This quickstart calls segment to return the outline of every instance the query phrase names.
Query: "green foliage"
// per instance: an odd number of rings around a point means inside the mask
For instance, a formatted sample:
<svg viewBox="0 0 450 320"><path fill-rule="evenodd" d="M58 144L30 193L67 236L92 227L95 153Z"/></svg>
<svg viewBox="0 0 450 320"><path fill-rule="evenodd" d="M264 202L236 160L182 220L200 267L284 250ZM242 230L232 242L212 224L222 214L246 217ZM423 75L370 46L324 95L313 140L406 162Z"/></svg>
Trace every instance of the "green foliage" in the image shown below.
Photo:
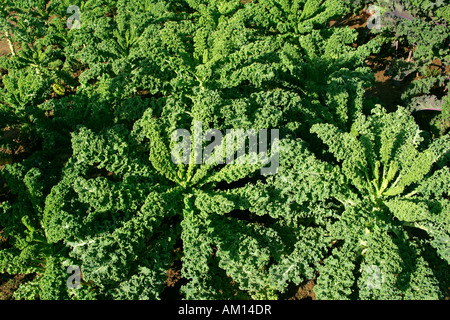
<svg viewBox="0 0 450 320"><path fill-rule="evenodd" d="M0 171L0 228L7 241L0 249L0 273L29 274L32 279L19 287L15 299L160 299L165 296L167 269L181 265L181 296L187 299L278 299L292 286L317 277L316 294L320 298L388 299L442 299L448 284L449 243L448 156L450 145L448 134L434 141L418 128L412 117L402 108L391 114L378 107L368 117L363 114L371 105L365 100L365 90L373 85L374 77L364 63L367 57L380 51L384 38L377 37L360 45L357 31L346 27L328 28L328 21L349 12L343 1L287 0L234 1L172 0L81 0L81 28L66 29L70 1L12 0L0 12L0 29L13 48L8 56L1 58L0 125L5 133L0 146L11 153L20 141L25 151ZM203 150L209 144L194 133L215 128L225 134L219 146L237 153L239 144L228 144L226 129L244 130L280 129L280 136L270 144L268 153L257 151L255 163L249 154L232 163L207 162L195 163L196 147L187 152L188 163L174 163L172 151L180 144L172 138L177 128L191 133L191 144ZM80 266L80 288L68 288L68 266ZM276 175L262 175L264 156L280 160ZM19 138L7 138L8 130L18 130ZM433 57L430 50L421 51L424 61ZM381 288L374 279L374 271L381 273Z"/></svg>
<svg viewBox="0 0 450 320"><path fill-rule="evenodd" d="M450 177L448 167L442 167L441 159L448 157L450 150L450 140L448 135L432 142L426 140L414 120L403 108L393 113L386 113L382 108L376 108L371 116L359 118L354 124L350 133L342 132L331 124L317 124L311 128L329 148L339 164L345 185L348 189L343 198L334 197L344 204L345 209L337 221L328 227L330 239L335 242L332 253L319 268L319 275L315 289L318 298L339 299L442 299L446 289L434 271L436 264L448 269L449 255L449 214L448 187ZM438 261L428 261L423 255L423 251L432 249L439 257ZM379 270L376 284L371 283L374 279L373 270ZM336 267L340 272L335 275Z"/></svg>
<svg viewBox="0 0 450 320"><path fill-rule="evenodd" d="M382 30L372 29L372 33L385 41L384 51L389 52L394 59L385 74L391 76L396 81L404 82L408 87L402 92L402 98L405 106L409 106L413 110L424 110L416 108L416 98L420 97L423 100L433 99L437 98L440 104L446 105L448 100L450 52L449 43L450 26L448 24L448 6L445 1L415 0L403 1L399 0L391 1L379 0L381 1L357 1L346 4L351 7L369 6L374 3L379 9L376 19L381 24ZM436 116L431 117L430 123L436 135L441 135L448 131L450 125L447 111L443 111ZM428 105L421 108L430 108Z"/></svg>

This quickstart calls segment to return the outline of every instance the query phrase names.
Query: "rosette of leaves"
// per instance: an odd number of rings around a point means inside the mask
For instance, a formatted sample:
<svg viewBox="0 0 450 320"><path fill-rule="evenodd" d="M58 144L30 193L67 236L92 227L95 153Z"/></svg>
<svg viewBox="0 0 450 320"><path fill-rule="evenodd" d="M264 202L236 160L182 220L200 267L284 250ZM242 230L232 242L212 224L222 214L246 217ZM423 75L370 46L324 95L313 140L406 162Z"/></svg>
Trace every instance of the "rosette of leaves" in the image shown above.
<svg viewBox="0 0 450 320"><path fill-rule="evenodd" d="M260 175L263 163L237 160L233 163L206 162L202 164L174 164L172 154L177 142L172 139L172 132L180 127L192 132L192 146L199 144L204 148L206 143L193 135L199 127L183 107L181 97L177 96L166 100L161 112L157 107L147 109L131 130L120 124L97 132L83 127L72 135L73 156L64 169L62 180L52 190L46 201L43 223L49 242L66 246L70 257L65 262L82 267L82 288L71 293L75 298L82 299L91 297L107 299L159 299L163 291L167 271L175 260L181 259L184 284L180 292L188 299L276 298L291 283L298 284L307 277L314 277L314 265L320 258L326 244L321 234L324 219L317 218L322 228L313 228L315 213L310 213L313 203L323 199L323 191L307 189L300 194L293 190L288 190L289 180L275 184L274 177ZM314 162L318 174L325 171L326 164L320 164L300 145L288 144L280 148L280 168L292 166L291 161L303 155L304 161L294 165L305 169ZM332 187L330 174L323 178L313 175L309 178L297 179L297 188L310 185L309 179L323 182L324 189ZM279 209L279 205L291 194L298 199L296 207ZM252 119L253 124L236 128L260 130L264 124L273 127L273 123L259 123ZM195 119L202 122L205 133L209 128L207 119ZM265 156L274 157L277 150L270 147ZM223 122L224 129L233 123L231 119ZM194 146L188 156L195 160ZM251 154L246 154L243 159L249 160ZM327 210L325 203L319 213ZM271 146L281 143L275 139ZM238 145L230 147L237 152Z"/></svg>
<svg viewBox="0 0 450 320"><path fill-rule="evenodd" d="M429 141L406 110L402 108L393 113L388 113L378 106L370 116L357 118L350 132L343 132L331 124L316 124L311 129L328 147L341 171L343 188L340 195L335 198L343 204L345 209L336 221L328 226L328 234L333 244L331 253L319 268L319 275L314 290L318 299L443 299L449 283L448 279L450 238L450 205L449 198L450 174L448 163L450 148L450 138L448 134L433 141Z"/></svg>
<svg viewBox="0 0 450 320"><path fill-rule="evenodd" d="M51 188L57 181L59 168L51 165L51 162L40 154L36 154L21 163L8 165L0 171L0 191L2 195L0 205L0 227L2 231L2 235L6 240L0 249L0 273L28 275L29 282L24 283L14 294L15 299L60 299L67 298L66 287L67 274L60 266L65 257L65 248L57 244L53 244L47 239L46 232L42 225L42 220L45 203L45 195L49 193Z"/></svg>

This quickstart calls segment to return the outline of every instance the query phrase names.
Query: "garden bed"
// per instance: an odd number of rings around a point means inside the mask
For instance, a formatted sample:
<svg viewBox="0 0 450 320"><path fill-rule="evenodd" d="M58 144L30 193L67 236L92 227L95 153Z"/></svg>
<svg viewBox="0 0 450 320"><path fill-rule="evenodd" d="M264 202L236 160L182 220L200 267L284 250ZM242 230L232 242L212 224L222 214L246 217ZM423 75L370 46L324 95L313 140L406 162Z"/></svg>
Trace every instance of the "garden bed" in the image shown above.
<svg viewBox="0 0 450 320"><path fill-rule="evenodd" d="M354 299L448 299L450 284L448 276L450 157L449 63L444 9L435 4L428 9L439 18L429 20L426 1L417 9L412 3L381 10L407 17L388 23L379 30L369 30L367 6L338 1L297 1L279 6L273 1L221 1L214 3L163 1L135 2L100 0L80 9L84 18L81 29L67 30L67 7L49 2L43 7L12 9L19 21L9 25L14 57L6 40L0 41L0 117L0 292L0 299L279 299L283 300ZM213 128L224 136L227 129L245 128L279 135L279 154L274 140L267 146L276 173L262 174L261 163L239 166L233 163L207 164L193 152L198 131ZM188 154L196 164L174 161L175 132L195 141ZM67 287L67 267L82 266L76 289ZM407 28L417 32L434 32L433 37L442 41L418 40ZM201 152L209 152L204 139ZM21 26L32 23L27 32Z"/></svg>

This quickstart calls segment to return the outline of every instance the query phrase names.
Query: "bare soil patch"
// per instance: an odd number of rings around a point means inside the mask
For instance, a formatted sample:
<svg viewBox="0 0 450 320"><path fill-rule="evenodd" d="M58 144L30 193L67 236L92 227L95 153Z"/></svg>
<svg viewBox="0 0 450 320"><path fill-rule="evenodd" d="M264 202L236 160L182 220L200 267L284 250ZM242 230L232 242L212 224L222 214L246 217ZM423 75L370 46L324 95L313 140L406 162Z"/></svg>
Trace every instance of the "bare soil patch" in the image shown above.
<svg viewBox="0 0 450 320"><path fill-rule="evenodd" d="M292 297L287 300L316 300L315 295L313 289L315 285L315 281L313 280L308 280L303 283L298 289L297 293Z"/></svg>
<svg viewBox="0 0 450 320"><path fill-rule="evenodd" d="M366 91L366 97L376 97L388 110L394 110L398 105L402 105L403 102L401 97L407 86L411 83L411 79L405 79L402 81L395 80L388 72L390 66L394 58L391 56L384 57L372 55L367 60L367 65L373 70L375 77L375 84Z"/></svg>
<svg viewBox="0 0 450 320"><path fill-rule="evenodd" d="M0 56L4 56L10 53L10 49L8 44L6 40L1 40L0 43Z"/></svg>

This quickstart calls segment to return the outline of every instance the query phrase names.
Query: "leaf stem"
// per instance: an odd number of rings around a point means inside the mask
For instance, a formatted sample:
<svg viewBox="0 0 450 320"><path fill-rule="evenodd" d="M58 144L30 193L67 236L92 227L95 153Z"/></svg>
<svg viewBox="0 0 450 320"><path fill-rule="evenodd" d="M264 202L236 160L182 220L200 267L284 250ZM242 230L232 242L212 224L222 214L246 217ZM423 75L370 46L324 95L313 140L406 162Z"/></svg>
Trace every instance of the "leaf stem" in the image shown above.
<svg viewBox="0 0 450 320"><path fill-rule="evenodd" d="M11 37L8 30L5 30L4 32L6 40L7 40L10 50L12 55L14 56L16 55L14 47L12 42Z"/></svg>

